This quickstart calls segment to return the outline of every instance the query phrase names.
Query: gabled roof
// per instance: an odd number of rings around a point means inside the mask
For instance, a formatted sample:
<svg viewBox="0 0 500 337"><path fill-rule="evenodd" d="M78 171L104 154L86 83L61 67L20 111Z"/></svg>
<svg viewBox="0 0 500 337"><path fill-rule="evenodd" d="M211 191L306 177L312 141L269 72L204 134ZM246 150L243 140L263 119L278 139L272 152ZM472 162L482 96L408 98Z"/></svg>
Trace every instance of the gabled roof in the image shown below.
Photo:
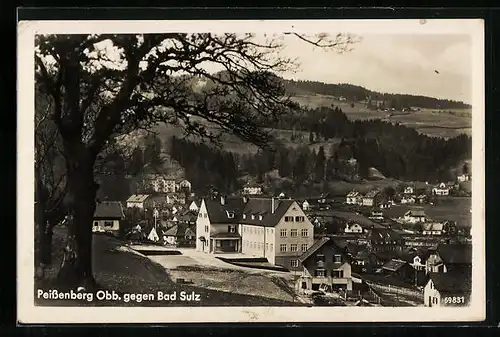
<svg viewBox="0 0 500 337"><path fill-rule="evenodd" d="M442 231L443 229L443 223L423 223L422 226L422 230L427 231Z"/></svg>
<svg viewBox="0 0 500 337"><path fill-rule="evenodd" d="M188 226L179 225L175 225L164 232L163 231L163 235L168 236L174 236L176 237L190 235L194 236L195 235L194 231L189 228Z"/></svg>
<svg viewBox="0 0 500 337"><path fill-rule="evenodd" d="M212 223L235 223L240 218L244 208L245 204L243 198L239 197L229 197L224 199L224 205L221 204L220 198L214 199L204 199L209 218ZM226 211L231 211L235 213L234 218L229 218Z"/></svg>
<svg viewBox="0 0 500 337"><path fill-rule="evenodd" d="M449 272L447 273L430 273L429 275L430 279L433 283L436 289L441 292L462 292L471 291L471 276L463 273Z"/></svg>
<svg viewBox="0 0 500 337"><path fill-rule="evenodd" d="M391 271L396 271L398 270L406 264L407 264L407 262L402 260L397 259L393 259L382 266L383 269Z"/></svg>
<svg viewBox="0 0 500 337"><path fill-rule="evenodd" d="M309 257L315 253L327 243L331 245L335 246L342 250L346 248L346 243L340 240L336 240L328 237L322 237L322 238L314 242L314 244L306 251L299 257L299 262L303 262L309 258Z"/></svg>
<svg viewBox="0 0 500 337"><path fill-rule="evenodd" d="M145 194L141 194L135 195L136 194L132 195L125 201L130 202L136 202L141 203L145 201L149 196L150 195Z"/></svg>
<svg viewBox="0 0 500 337"><path fill-rule="evenodd" d="M426 216L424 210L410 210L405 213L405 216L424 217Z"/></svg>
<svg viewBox="0 0 500 337"><path fill-rule="evenodd" d="M94 219L124 219L124 214L123 209L121 203L116 201L103 201L105 202L100 202L96 204L96 208L94 214Z"/></svg>
<svg viewBox="0 0 500 337"><path fill-rule="evenodd" d="M275 209L273 213L272 208L272 198L249 198L243 210L243 214L246 214L246 218L240 220L240 223L245 224L263 225L264 226L273 227L277 225L277 224L294 202L294 200L288 199L274 199L274 205ZM262 220L259 220L259 217L251 218L251 214L258 215L262 215Z"/></svg>
<svg viewBox="0 0 500 337"><path fill-rule="evenodd" d="M449 264L472 264L472 245L468 244L440 244L437 248L437 252L440 257L444 263Z"/></svg>

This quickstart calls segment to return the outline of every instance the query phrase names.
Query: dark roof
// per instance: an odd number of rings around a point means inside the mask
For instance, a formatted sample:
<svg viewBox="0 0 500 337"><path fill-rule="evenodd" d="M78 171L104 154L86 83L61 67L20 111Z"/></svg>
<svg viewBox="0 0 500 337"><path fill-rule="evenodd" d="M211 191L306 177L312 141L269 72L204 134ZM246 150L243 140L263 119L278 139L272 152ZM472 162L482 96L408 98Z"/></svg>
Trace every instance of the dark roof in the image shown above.
<svg viewBox="0 0 500 337"><path fill-rule="evenodd" d="M314 244L306 251L299 257L299 261L303 262L327 243L328 243L337 247L343 250L346 246L345 242L327 237L322 237L322 238L314 242Z"/></svg>
<svg viewBox="0 0 500 337"><path fill-rule="evenodd" d="M380 228L372 228L371 231L370 236L370 240L378 241L381 240L400 240L401 236L393 230L392 229Z"/></svg>
<svg viewBox="0 0 500 337"><path fill-rule="evenodd" d="M100 202L96 204L96 208L94 214L94 219L123 219L124 217L123 209L121 203L116 201L103 201L105 202Z"/></svg>
<svg viewBox="0 0 500 337"><path fill-rule="evenodd" d="M204 199L208 214L211 223L235 223L241 216L245 204L242 197L229 197L225 198L224 205L221 204L220 198L214 199ZM226 211L234 212L234 218L229 218Z"/></svg>
<svg viewBox="0 0 500 337"><path fill-rule="evenodd" d="M405 215L413 216L416 217L420 217L424 216L425 218L425 214L424 210L423 210L417 209L419 210L410 210L405 213Z"/></svg>
<svg viewBox="0 0 500 337"><path fill-rule="evenodd" d="M163 235L168 236L176 236L176 237L188 235L195 235L194 231L189 228L188 226L179 225L175 225L164 232L163 231Z"/></svg>
<svg viewBox="0 0 500 337"><path fill-rule="evenodd" d="M471 291L471 276L463 273L449 272L447 273L430 273L430 277L436 289L441 292Z"/></svg>
<svg viewBox="0 0 500 337"><path fill-rule="evenodd" d="M392 260L386 263L382 268L391 271L396 271L398 270L406 264L407 262L402 260L392 259Z"/></svg>
<svg viewBox="0 0 500 337"><path fill-rule="evenodd" d="M468 244L440 244L437 248L437 252L445 264L472 264L472 245Z"/></svg>
<svg viewBox="0 0 500 337"><path fill-rule="evenodd" d="M270 227L274 227L279 221L294 202L294 200L288 199L274 199L275 209L273 213L272 207L273 203L272 198L246 198L246 203L243 197L227 197L224 202L223 206L220 199L205 199L205 204L207 208L208 215L212 223L217 223L222 224L226 223L230 224L235 223L249 224ZM227 213L233 213L233 218L229 217ZM250 218L253 213L255 215L254 219ZM243 220L243 213L247 216ZM261 221L259 215L263 217Z"/></svg>

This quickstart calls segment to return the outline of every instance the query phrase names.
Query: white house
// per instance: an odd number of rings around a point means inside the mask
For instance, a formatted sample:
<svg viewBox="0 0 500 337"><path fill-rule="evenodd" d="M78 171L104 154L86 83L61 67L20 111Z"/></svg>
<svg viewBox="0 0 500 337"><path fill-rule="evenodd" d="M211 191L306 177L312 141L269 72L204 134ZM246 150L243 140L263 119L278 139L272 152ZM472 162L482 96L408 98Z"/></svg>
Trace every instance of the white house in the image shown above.
<svg viewBox="0 0 500 337"><path fill-rule="evenodd" d="M126 200L126 207L129 208L135 208L133 207L144 209L145 201L148 199L149 195L145 194L141 194L135 195L135 194L131 196Z"/></svg>
<svg viewBox="0 0 500 337"><path fill-rule="evenodd" d="M359 192L355 191L352 191L348 193L346 199L346 203L352 205L360 204L360 200L362 204L362 196Z"/></svg>
<svg viewBox="0 0 500 337"><path fill-rule="evenodd" d="M443 223L435 222L429 222L422 224L422 233L425 235L442 235L443 233Z"/></svg>
<svg viewBox="0 0 500 337"><path fill-rule="evenodd" d="M426 220L426 216L423 210L408 210L404 215L403 221L410 223L425 222Z"/></svg>
<svg viewBox="0 0 500 337"><path fill-rule="evenodd" d="M158 235L155 227L153 227L150 232L147 238L152 241L154 242L158 242L159 241L159 237Z"/></svg>
<svg viewBox="0 0 500 337"><path fill-rule="evenodd" d="M412 204L416 202L414 201L416 201L414 196L412 195L404 195L401 199L401 204Z"/></svg>
<svg viewBox="0 0 500 337"><path fill-rule="evenodd" d="M462 174L462 175L457 176L457 181L460 182L465 182L470 180L470 175L466 174Z"/></svg>
<svg viewBox="0 0 500 337"><path fill-rule="evenodd" d="M309 210L310 205L308 201L307 200L304 200L303 204L302 202L302 209L305 211Z"/></svg>
<svg viewBox="0 0 500 337"><path fill-rule="evenodd" d="M450 192L450 187L443 183L444 182L441 183L433 188L432 191L433 194L439 196L448 196Z"/></svg>
<svg viewBox="0 0 500 337"><path fill-rule="evenodd" d="M189 192L191 192L191 183L187 180L184 179L177 183L176 184L176 192L184 191Z"/></svg>
<svg viewBox="0 0 500 337"><path fill-rule="evenodd" d="M414 194L414 187L412 186L406 186L404 189L403 193L406 194Z"/></svg>
<svg viewBox="0 0 500 337"><path fill-rule="evenodd" d="M355 223L349 224L350 223L347 223L344 229L344 233L354 233L359 234L363 233L363 229L359 224Z"/></svg>
<svg viewBox="0 0 500 337"><path fill-rule="evenodd" d="M313 232L314 228L302 209L295 200L257 197L222 197L218 199L203 199L196 223L196 250L209 253L239 252L249 256L266 258L270 263L283 266L290 269L301 269L298 257L314 243Z"/></svg>
<svg viewBox="0 0 500 337"><path fill-rule="evenodd" d="M197 212L199 211L199 207L195 201L192 201L190 205L189 206L189 210L192 211Z"/></svg>
<svg viewBox="0 0 500 337"><path fill-rule="evenodd" d="M263 191L261 186L253 185L245 185L243 189L243 194L250 195L260 195L264 192Z"/></svg>
<svg viewBox="0 0 500 337"><path fill-rule="evenodd" d="M445 306L456 307L466 306L469 304L471 292L471 280L469 276L461 273L430 273L428 282L424 288L424 305L427 307L441 307Z"/></svg>
<svg viewBox="0 0 500 337"><path fill-rule="evenodd" d="M416 255L417 256L414 256L410 264L414 269L418 271L422 271L425 270L426 266L424 262L423 264L422 258L420 256Z"/></svg>
<svg viewBox="0 0 500 337"><path fill-rule="evenodd" d="M186 202L186 200L185 195L178 193L171 193L166 195L166 203L169 204L179 203L180 204L185 204Z"/></svg>

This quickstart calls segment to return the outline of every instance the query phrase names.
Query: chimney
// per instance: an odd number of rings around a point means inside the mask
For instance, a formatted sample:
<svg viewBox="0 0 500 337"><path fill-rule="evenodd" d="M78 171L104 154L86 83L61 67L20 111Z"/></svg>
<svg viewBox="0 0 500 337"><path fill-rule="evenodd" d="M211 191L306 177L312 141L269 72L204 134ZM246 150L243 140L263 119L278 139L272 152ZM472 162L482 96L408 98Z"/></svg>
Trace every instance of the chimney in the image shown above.
<svg viewBox="0 0 500 337"><path fill-rule="evenodd" d="M220 201L221 205L225 205L225 196L221 196L220 199Z"/></svg>
<svg viewBox="0 0 500 337"><path fill-rule="evenodd" d="M275 200L275 199L273 196L271 199L271 212L274 214L276 210L279 205L279 200Z"/></svg>

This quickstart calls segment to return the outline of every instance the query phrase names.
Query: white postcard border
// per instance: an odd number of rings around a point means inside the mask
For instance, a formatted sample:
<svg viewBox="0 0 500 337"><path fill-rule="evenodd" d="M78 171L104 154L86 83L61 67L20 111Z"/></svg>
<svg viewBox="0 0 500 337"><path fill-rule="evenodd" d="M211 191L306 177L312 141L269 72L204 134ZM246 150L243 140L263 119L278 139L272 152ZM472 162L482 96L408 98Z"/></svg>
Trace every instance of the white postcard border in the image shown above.
<svg viewBox="0 0 500 337"><path fill-rule="evenodd" d="M479 321L485 319L486 302L485 287L485 205L484 80L484 22L479 19L467 19L399 20L278 20L170 21L23 21L18 23L18 158L17 201L17 281L18 317L19 323L31 324L44 323L167 323L222 322L406 322ZM294 32L313 33L334 31L361 34L465 34L472 36L473 102L474 112L472 116L473 144L472 216L473 258L473 286L470 306L464 308L360 307L157 307L42 307L34 306L34 215L34 186L33 182L34 172L34 35L41 33L76 34L81 33L120 33L189 32L200 32L201 27L210 32Z"/></svg>

